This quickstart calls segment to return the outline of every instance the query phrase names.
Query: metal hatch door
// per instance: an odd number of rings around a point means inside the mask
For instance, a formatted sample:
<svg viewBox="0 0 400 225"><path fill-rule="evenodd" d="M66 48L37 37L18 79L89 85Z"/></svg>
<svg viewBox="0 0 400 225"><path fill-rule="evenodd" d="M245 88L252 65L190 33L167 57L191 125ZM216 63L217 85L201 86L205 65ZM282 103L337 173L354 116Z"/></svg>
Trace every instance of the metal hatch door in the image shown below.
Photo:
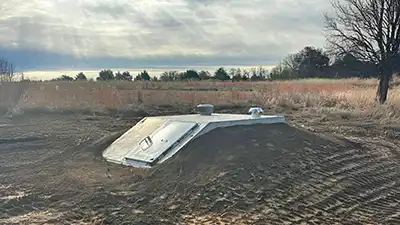
<svg viewBox="0 0 400 225"><path fill-rule="evenodd" d="M153 133L165 124L168 120L161 118L147 118L140 121L134 126L125 133L119 138L112 143L103 153L103 155L107 160L115 162L121 162L121 163L125 160L125 156L131 152L141 140Z"/></svg>
<svg viewBox="0 0 400 225"><path fill-rule="evenodd" d="M198 125L197 123L191 122L168 121L162 125L159 129L150 135L141 140L133 151L132 151L125 156L125 159L129 161L130 160L142 162L149 164L154 164L174 146L174 145L193 131Z"/></svg>

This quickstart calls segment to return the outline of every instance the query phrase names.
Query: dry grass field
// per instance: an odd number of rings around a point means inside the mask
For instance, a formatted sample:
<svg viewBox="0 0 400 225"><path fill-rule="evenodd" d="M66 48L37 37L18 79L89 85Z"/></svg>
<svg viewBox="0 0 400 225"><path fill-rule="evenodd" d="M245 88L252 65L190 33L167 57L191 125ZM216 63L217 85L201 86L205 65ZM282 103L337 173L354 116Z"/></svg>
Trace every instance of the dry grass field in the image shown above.
<svg viewBox="0 0 400 225"><path fill-rule="evenodd" d="M377 80L319 80L281 81L252 83L192 82L179 83L145 82L64 82L0 83L0 115L0 142L0 224L238 224L400 224L400 78L395 78L389 91L389 102L382 106L374 102ZM249 106L262 106L267 114L284 114L287 118L287 124L247 126L213 131L193 141L171 160L151 170L141 170L108 163L101 157L102 150L144 116L153 115L191 113L198 102L215 104L217 112L246 113Z"/></svg>
<svg viewBox="0 0 400 225"><path fill-rule="evenodd" d="M253 82L173 82L169 83L159 82L128 82L124 81L98 82L56 82L22 83L3 84L0 89L0 107L5 111L14 110L75 111L100 112L110 110L134 110L139 109L144 110L160 106L180 107L193 106L200 103L210 103L216 105L232 106L243 105L257 105L268 109L299 110L311 110L321 113L338 113L351 114L355 116L381 118L383 122L389 122L400 117L400 78L395 78L389 93L389 100L386 105L380 106L375 103L374 98L378 81L374 79L366 79L323 80L315 79L295 81Z"/></svg>

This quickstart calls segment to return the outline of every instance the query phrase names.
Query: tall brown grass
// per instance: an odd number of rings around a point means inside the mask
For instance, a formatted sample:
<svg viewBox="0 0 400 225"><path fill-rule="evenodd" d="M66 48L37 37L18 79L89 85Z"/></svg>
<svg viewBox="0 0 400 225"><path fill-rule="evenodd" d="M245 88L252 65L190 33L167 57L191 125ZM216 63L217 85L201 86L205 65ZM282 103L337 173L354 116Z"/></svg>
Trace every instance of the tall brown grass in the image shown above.
<svg viewBox="0 0 400 225"><path fill-rule="evenodd" d="M9 111L16 108L21 109L35 109L45 108L49 109L88 110L98 111L106 109L122 109L149 108L160 105L178 106L191 104L208 103L219 105L257 105L267 108L277 108L291 110L311 110L322 113L348 112L358 116L380 118L384 121L390 121L400 119L400 78L394 78L393 86L389 92L389 98L388 103L382 106L376 104L374 98L378 81L374 79L363 80L359 79L335 80L323 80L315 79L295 81L251 82L210 82L206 81L196 82L126 82L122 81L102 82L54 82L20 83L5 83L0 85L0 107Z"/></svg>

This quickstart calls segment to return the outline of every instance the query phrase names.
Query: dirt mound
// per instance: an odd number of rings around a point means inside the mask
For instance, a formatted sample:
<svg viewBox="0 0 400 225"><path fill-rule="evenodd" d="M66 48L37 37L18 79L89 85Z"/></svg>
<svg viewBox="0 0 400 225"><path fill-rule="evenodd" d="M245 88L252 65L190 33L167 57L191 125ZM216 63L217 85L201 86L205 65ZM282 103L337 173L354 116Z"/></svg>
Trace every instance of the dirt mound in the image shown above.
<svg viewBox="0 0 400 225"><path fill-rule="evenodd" d="M149 210L155 215L165 215L160 217L173 223L184 222L209 222L213 224L226 220L225 223L275 223L280 224L288 222L342 223L351 213L357 212L361 215L355 221L371 222L376 219L389 222L391 215L396 222L396 208L383 206L397 200L385 198L393 186L399 192L399 183L393 184L394 179L399 181L399 174L393 173L400 167L379 152L371 152L355 142L330 138L297 129L287 125L257 125L218 129L198 138L183 149L171 160L155 168L151 175L141 182L134 184L130 187L135 193L129 197L129 201L134 203L134 207L145 212ZM363 207L379 212L379 217L371 218ZM371 201L377 204L373 206L359 205L359 201L367 202ZM384 169L385 173L377 169Z"/></svg>

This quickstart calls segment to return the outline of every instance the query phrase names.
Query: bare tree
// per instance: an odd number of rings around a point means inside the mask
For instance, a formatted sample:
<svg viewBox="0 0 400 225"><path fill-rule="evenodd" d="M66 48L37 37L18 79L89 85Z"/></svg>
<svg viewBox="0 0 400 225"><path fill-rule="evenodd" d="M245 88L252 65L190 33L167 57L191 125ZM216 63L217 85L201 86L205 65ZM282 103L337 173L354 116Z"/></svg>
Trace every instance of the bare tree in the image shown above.
<svg viewBox="0 0 400 225"><path fill-rule="evenodd" d="M15 70L14 65L7 60L2 58L0 58L0 82L11 82L13 79Z"/></svg>
<svg viewBox="0 0 400 225"><path fill-rule="evenodd" d="M299 54L290 54L282 60L282 66L286 67L292 70L293 71L297 71L298 69L298 65L300 60L299 58Z"/></svg>
<svg viewBox="0 0 400 225"><path fill-rule="evenodd" d="M335 51L336 54L351 54L360 60L373 62L377 67L379 75L379 85L377 91L377 100L382 104L386 102L390 79L392 78L394 72L395 60L399 58L400 36L400 0L333 0L332 5L335 12L335 16L329 16L326 12L324 16L327 30L327 40L330 45L331 50Z"/></svg>

